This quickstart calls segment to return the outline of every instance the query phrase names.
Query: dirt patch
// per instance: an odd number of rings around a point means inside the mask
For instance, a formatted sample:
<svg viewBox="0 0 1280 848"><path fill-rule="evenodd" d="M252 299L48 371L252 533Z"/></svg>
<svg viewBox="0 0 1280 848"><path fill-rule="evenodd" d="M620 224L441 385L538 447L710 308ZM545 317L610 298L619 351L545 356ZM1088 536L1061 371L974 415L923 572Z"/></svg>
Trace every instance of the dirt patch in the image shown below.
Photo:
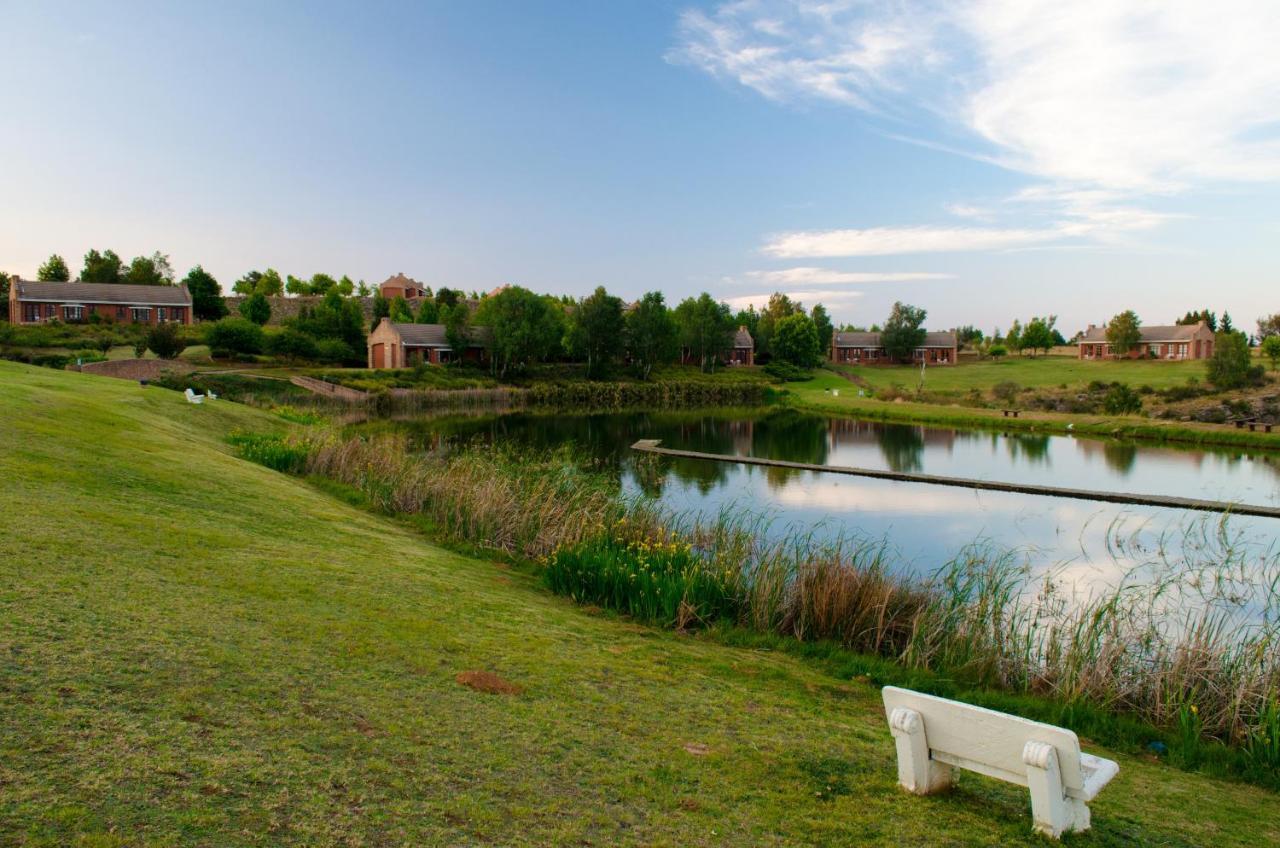
<svg viewBox="0 0 1280 848"><path fill-rule="evenodd" d="M522 686L506 680L498 675L491 672L476 670L468 670L458 674L455 679L457 683L487 694L518 695L524 691Z"/></svg>
<svg viewBox="0 0 1280 848"><path fill-rule="evenodd" d="M144 380L153 381L168 373L188 373L194 369L194 365L180 360L140 359L127 359L82 364L79 369L82 373L113 377L135 381Z"/></svg>
<svg viewBox="0 0 1280 848"><path fill-rule="evenodd" d="M706 744L694 742L684 743L683 747L686 752L694 756L707 756L710 752L710 747Z"/></svg>

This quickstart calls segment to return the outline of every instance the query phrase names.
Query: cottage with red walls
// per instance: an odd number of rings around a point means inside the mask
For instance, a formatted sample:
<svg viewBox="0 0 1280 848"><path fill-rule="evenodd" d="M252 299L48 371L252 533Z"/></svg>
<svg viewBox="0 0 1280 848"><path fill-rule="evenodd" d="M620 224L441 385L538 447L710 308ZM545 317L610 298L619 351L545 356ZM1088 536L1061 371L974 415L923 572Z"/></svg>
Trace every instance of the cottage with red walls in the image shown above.
<svg viewBox="0 0 1280 848"><path fill-rule="evenodd" d="M489 334L488 327L469 327L470 340L466 349L460 352L454 351L448 342L445 324L394 323L384 317L368 338L368 367L372 369L413 367L420 364L443 364L457 359L480 363L488 361L486 344Z"/></svg>
<svg viewBox="0 0 1280 848"><path fill-rule="evenodd" d="M1139 326L1140 341L1124 355L1128 358L1134 359L1146 357L1163 360L1211 359L1214 348L1214 334L1205 320L1193 325ZM1107 326L1090 325L1078 343L1078 358L1094 360L1118 358L1107 339Z"/></svg>
<svg viewBox="0 0 1280 848"><path fill-rule="evenodd" d="M93 314L117 323L140 323L149 324L172 323L193 324L192 298L185 285L159 286L70 282L42 282L12 279L9 290L9 323L14 324L36 324L55 320L71 323L88 321Z"/></svg>
<svg viewBox="0 0 1280 848"><path fill-rule="evenodd" d="M830 355L833 362L847 364L888 364L892 362L883 345L880 332L837 332L833 337ZM949 365L957 362L958 340L955 331L926 333L924 341L913 351L912 362L917 363L924 362L931 365Z"/></svg>

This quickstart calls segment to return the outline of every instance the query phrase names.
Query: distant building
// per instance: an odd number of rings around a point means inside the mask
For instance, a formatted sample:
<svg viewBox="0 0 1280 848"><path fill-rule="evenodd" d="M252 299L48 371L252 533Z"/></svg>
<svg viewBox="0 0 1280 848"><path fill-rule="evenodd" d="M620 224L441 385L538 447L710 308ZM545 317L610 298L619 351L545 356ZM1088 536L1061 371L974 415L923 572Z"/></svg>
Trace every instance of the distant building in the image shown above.
<svg viewBox="0 0 1280 848"><path fill-rule="evenodd" d="M892 361L884 347L879 332L836 332L833 337L830 357L833 362L848 364L888 364ZM926 332L924 342L913 351L912 361L916 363L924 362L928 364L949 365L957 362L958 340L955 331L941 332Z"/></svg>
<svg viewBox="0 0 1280 848"><path fill-rule="evenodd" d="M426 286L406 276L402 273L398 273L380 284L379 289L383 297L389 300L399 297L409 301L426 296Z"/></svg>
<svg viewBox="0 0 1280 848"><path fill-rule="evenodd" d="M1146 357L1164 360L1198 360L1212 357L1214 348L1214 333L1203 320L1194 325L1140 326L1140 342L1123 356L1133 359ZM1106 327L1091 324L1078 341L1078 358L1091 360L1118 358L1107 339Z"/></svg>
<svg viewBox="0 0 1280 848"><path fill-rule="evenodd" d="M470 341L465 351L455 352L448 343L445 326L441 324L396 323L384 318L368 337L368 367L372 369L412 367L421 364L442 364L459 359L476 362L487 361L486 343L489 332L487 327L469 327Z"/></svg>
<svg viewBox="0 0 1280 848"><path fill-rule="evenodd" d="M745 326L740 326L734 335L733 346L727 354L727 363L731 365L754 365L754 340L751 334Z"/></svg>
<svg viewBox="0 0 1280 848"><path fill-rule="evenodd" d="M9 291L9 320L11 324L36 324L56 320L71 323L88 321L94 315L115 323L140 323L149 324L174 323L193 324L192 298L185 285L165 286L71 282L44 282L12 279Z"/></svg>

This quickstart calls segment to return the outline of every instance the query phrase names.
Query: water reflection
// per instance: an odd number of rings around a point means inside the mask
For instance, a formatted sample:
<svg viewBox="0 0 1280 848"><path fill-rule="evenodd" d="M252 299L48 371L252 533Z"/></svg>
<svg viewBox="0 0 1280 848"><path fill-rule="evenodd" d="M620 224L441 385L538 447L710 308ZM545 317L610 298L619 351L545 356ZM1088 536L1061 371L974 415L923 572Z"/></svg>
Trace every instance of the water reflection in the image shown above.
<svg viewBox="0 0 1280 848"><path fill-rule="evenodd" d="M484 417L456 415L360 425L403 428L425 447L471 442L511 443L538 449L567 449L609 474L621 491L657 497L674 509L712 514L728 509L772 513L779 532L790 524L833 535L854 534L887 539L910 569L930 571L979 538L1024 552L1033 567L1057 567L1074 579L1110 581L1154 552L1177 553L1178 536L1205 515L1160 508L1115 505L1007 493L983 492L786 469L638 455L628 448L639 438L659 438L666 446L720 454L747 455L816 464L839 465L1135 493L1176 494L1237 502L1280 506L1280 457L1274 454L1183 448L1110 440L1021 433L1005 434L822 417L785 410L544 415L526 412ZM1232 517L1229 530L1264 550L1277 538L1280 520Z"/></svg>

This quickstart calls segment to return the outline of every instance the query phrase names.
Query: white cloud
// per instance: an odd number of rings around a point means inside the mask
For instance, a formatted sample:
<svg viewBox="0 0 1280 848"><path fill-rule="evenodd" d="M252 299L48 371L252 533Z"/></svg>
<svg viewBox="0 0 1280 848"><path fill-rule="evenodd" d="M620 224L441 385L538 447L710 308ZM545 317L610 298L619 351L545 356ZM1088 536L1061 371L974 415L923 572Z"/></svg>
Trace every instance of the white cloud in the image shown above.
<svg viewBox="0 0 1280 848"><path fill-rule="evenodd" d="M947 273L919 272L850 272L817 267L796 267L786 269L766 271L748 271L746 277L763 283L781 285L824 285L841 284L856 285L886 282L908 282L953 279L954 275Z"/></svg>
<svg viewBox="0 0 1280 848"><path fill-rule="evenodd" d="M844 290L810 290L790 290L782 292L794 301L810 306L820 302L829 308L852 304L863 296L863 292ZM770 291L727 298L724 302L734 309L742 309L752 306L760 308L766 305L774 292Z"/></svg>
<svg viewBox="0 0 1280 848"><path fill-rule="evenodd" d="M1085 232L1073 232L1063 226L1041 229L1013 228L923 227L886 227L782 233L771 237L762 248L765 253L778 258L839 257L875 256L919 253L976 251L1015 248L1058 240Z"/></svg>
<svg viewBox="0 0 1280 848"><path fill-rule="evenodd" d="M681 15L679 41L668 57L741 84L777 101L829 100L904 122L924 113L940 115L947 133L968 137L971 154L1053 183L1112 190L1129 196L1168 193L1218 182L1271 182L1280 180L1280 64L1274 57L1280 39L1280 5L1271 0L1169 0L1157 3L1124 3L1111 0L970 0L942 5L920 2L877 4L828 0L741 0L722 4L709 14L693 11Z"/></svg>

